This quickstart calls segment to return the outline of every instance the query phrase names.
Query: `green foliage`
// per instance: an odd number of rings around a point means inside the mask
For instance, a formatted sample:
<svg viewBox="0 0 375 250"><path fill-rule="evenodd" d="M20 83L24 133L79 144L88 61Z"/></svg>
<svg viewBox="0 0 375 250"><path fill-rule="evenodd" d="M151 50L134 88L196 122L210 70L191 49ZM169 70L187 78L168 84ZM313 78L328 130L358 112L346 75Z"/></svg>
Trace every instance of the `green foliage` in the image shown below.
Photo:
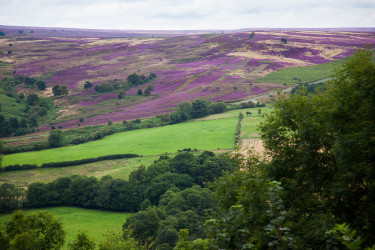
<svg viewBox="0 0 375 250"><path fill-rule="evenodd" d="M119 232L109 231L104 235L105 237L105 241L101 242L100 241L99 248L101 250L124 249L131 250L140 250L144 249L145 250L152 246L147 244L143 245L132 237L132 232L128 230L124 230L124 232L123 233Z"/></svg>
<svg viewBox="0 0 375 250"><path fill-rule="evenodd" d="M142 94L142 89L140 88L138 88L137 95L142 95L143 93Z"/></svg>
<svg viewBox="0 0 375 250"><path fill-rule="evenodd" d="M160 219L157 212L156 207L150 207L145 210L146 211L141 211L127 219L127 220L123 227L124 229L129 228L133 229L132 235L137 239L138 239L144 243L148 241L153 241L158 229Z"/></svg>
<svg viewBox="0 0 375 250"><path fill-rule="evenodd" d="M102 92L111 92L115 89L114 85L109 82L104 82L102 83L101 83L95 86L95 91Z"/></svg>
<svg viewBox="0 0 375 250"><path fill-rule="evenodd" d="M31 93L31 94L27 96L27 104L30 104L28 105L33 106L37 104L39 100L39 98L37 94Z"/></svg>
<svg viewBox="0 0 375 250"><path fill-rule="evenodd" d="M4 238L2 239L7 241L9 248L5 249L60 249L64 243L65 232L63 231L61 223L50 214L42 211L25 216L22 211L19 210L14 212L10 221L6 223L2 234Z"/></svg>
<svg viewBox="0 0 375 250"><path fill-rule="evenodd" d="M5 183L0 186L0 213L5 213L13 211L21 208L23 204L24 194L24 190L19 188L17 188L12 184Z"/></svg>
<svg viewBox="0 0 375 250"><path fill-rule="evenodd" d="M286 248L291 247L293 240L289 233L288 222L286 218L287 212L284 207L284 203L282 199L283 190L278 182L271 181L265 177L261 170L266 166L256 158L251 158L241 171L230 173L219 179L214 186L216 193L216 197L220 208L219 213L212 213L211 218L206 223L206 233L210 243L213 248L226 249L244 249L254 247L259 249L268 247L273 248Z"/></svg>
<svg viewBox="0 0 375 250"><path fill-rule="evenodd" d="M209 113L211 114L215 114L222 113L226 111L226 104L222 102L218 102L214 103L211 103L209 106Z"/></svg>
<svg viewBox="0 0 375 250"><path fill-rule="evenodd" d="M313 84L309 84L305 83L306 84L299 85L293 88L292 87L291 94L299 93L300 94L306 94L315 93L319 90L324 90L325 86L325 84L324 82L320 82L320 83Z"/></svg>
<svg viewBox="0 0 375 250"><path fill-rule="evenodd" d="M209 102L205 100L201 99L197 100L192 103L192 110L191 114L193 118L198 118L206 116L209 114Z"/></svg>
<svg viewBox="0 0 375 250"><path fill-rule="evenodd" d="M255 33L253 32L249 34L249 39L253 39L255 37Z"/></svg>
<svg viewBox="0 0 375 250"><path fill-rule="evenodd" d="M45 90L46 88L46 82L41 80L38 80L36 83L37 86L39 90Z"/></svg>
<svg viewBox="0 0 375 250"><path fill-rule="evenodd" d="M58 85L54 85L52 88L53 95L56 97L64 96L68 95L69 91L67 87L68 86L63 85L63 86Z"/></svg>
<svg viewBox="0 0 375 250"><path fill-rule="evenodd" d="M5 33L2 31L0 31L0 36L5 36Z"/></svg>
<svg viewBox="0 0 375 250"><path fill-rule="evenodd" d="M48 140L48 144L49 142L50 147L59 147L63 145L64 143L64 136L62 131L60 130L50 130Z"/></svg>
<svg viewBox="0 0 375 250"><path fill-rule="evenodd" d="M85 90L89 89L93 87L92 83L90 81L86 81L84 84L84 88Z"/></svg>
<svg viewBox="0 0 375 250"><path fill-rule="evenodd" d="M280 40L282 44L287 44L287 39L285 38L281 38L281 40Z"/></svg>
<svg viewBox="0 0 375 250"><path fill-rule="evenodd" d="M80 232L82 233L77 234L75 239L71 242L69 242L68 247L69 250L94 250L96 245L94 241L84 232Z"/></svg>
<svg viewBox="0 0 375 250"><path fill-rule="evenodd" d="M312 95L292 95L290 99L282 100L274 105L275 109L267 118L260 128L265 147L269 150L269 154L272 159L268 168L268 176L281 182L286 192L285 201L291 211L297 211L294 218L298 243L301 248L311 246L306 235L299 234L298 229L305 228L309 224L313 225L315 218L326 218L327 226L332 227L335 222L347 222L357 231L367 244L374 244L375 225L374 206L373 200L375 192L374 188L374 177L375 135L374 129L375 115L375 66L371 59L371 52L367 50L359 50L327 84L325 90ZM315 238L325 239L322 230L314 231L310 229L310 235L314 232ZM325 247L326 241L315 242L315 246ZM300 215L303 214L309 214L309 218ZM323 209L325 216L319 214Z"/></svg>

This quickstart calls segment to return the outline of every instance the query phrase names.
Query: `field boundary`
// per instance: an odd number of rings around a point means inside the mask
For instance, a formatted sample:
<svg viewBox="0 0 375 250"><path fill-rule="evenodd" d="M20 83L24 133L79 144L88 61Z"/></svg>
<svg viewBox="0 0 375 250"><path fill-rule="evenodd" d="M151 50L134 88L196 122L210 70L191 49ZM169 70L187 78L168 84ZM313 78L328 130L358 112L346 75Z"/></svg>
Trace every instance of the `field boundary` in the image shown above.
<svg viewBox="0 0 375 250"><path fill-rule="evenodd" d="M66 167L79 165L101 161L106 160L123 159L141 157L140 155L134 154L117 154L113 155L110 155L102 156L94 158L89 158L71 161L57 162L43 163L39 168L37 164L25 164L21 165L17 164L13 165L9 165L2 168L0 168L0 171L11 171L26 170L40 168L53 168Z"/></svg>

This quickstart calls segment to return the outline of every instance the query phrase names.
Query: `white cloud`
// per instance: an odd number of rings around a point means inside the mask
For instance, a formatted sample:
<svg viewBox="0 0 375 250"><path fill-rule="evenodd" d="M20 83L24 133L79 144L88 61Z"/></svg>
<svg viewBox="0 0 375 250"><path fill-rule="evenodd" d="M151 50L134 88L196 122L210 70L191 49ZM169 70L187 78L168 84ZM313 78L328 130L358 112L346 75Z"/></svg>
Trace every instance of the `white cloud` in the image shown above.
<svg viewBox="0 0 375 250"><path fill-rule="evenodd" d="M0 17L0 24L9 25L41 26L58 27L93 28L124 29L231 29L253 27L375 27L375 2L371 0L279 0L264 0L260 1L244 0L118 0L78 0L16 0L12 1L0 0L2 7L2 13Z"/></svg>

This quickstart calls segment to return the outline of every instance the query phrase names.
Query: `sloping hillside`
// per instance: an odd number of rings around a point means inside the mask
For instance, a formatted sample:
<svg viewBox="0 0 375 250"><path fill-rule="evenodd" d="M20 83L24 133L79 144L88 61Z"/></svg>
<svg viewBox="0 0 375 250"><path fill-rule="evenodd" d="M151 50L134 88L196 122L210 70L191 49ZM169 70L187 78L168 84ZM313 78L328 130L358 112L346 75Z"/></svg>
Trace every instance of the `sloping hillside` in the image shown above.
<svg viewBox="0 0 375 250"><path fill-rule="evenodd" d="M13 51L0 56L0 60L11 64L14 76L28 76L45 80L48 88L37 95L52 96L51 88L56 85L67 85L70 95L55 100L55 105L62 107L53 123L64 128L76 127L79 122L79 118L84 117L85 121L81 126L106 123L109 119L114 122L147 117L169 112L180 102L203 98L213 101L234 101L261 94L296 83L291 75L290 82L261 82L256 79L283 68L321 64L347 57L358 48L368 44L375 44L375 34L370 32L298 31L267 31L243 32L227 34L207 34L165 37L128 37L104 38L79 36L75 37L62 37L54 36L55 31L40 35L37 30L33 32L13 33L0 39L0 51ZM126 89L127 77L134 73L148 77L152 73L156 73L156 78L146 83ZM87 80L95 86L106 82L117 87L107 92L97 92L93 88L85 89L84 85ZM149 96L136 95L140 87L143 92L150 83L155 87ZM19 85L17 91L28 93L23 85ZM45 124L38 129L44 130L49 129L51 125ZM125 92L124 96L118 99L119 92ZM100 36L100 32L88 34Z"/></svg>

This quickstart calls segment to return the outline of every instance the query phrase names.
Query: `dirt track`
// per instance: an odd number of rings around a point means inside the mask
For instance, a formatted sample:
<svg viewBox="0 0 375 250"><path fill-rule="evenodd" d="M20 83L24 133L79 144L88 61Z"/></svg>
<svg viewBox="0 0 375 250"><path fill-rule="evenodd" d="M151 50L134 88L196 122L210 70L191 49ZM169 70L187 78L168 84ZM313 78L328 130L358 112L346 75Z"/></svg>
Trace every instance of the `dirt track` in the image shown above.
<svg viewBox="0 0 375 250"><path fill-rule="evenodd" d="M259 155L263 155L263 154L265 150L263 145L262 140L258 139L254 138L256 139L243 139L241 143L241 148L239 152L246 157L249 156L249 152L252 151Z"/></svg>

